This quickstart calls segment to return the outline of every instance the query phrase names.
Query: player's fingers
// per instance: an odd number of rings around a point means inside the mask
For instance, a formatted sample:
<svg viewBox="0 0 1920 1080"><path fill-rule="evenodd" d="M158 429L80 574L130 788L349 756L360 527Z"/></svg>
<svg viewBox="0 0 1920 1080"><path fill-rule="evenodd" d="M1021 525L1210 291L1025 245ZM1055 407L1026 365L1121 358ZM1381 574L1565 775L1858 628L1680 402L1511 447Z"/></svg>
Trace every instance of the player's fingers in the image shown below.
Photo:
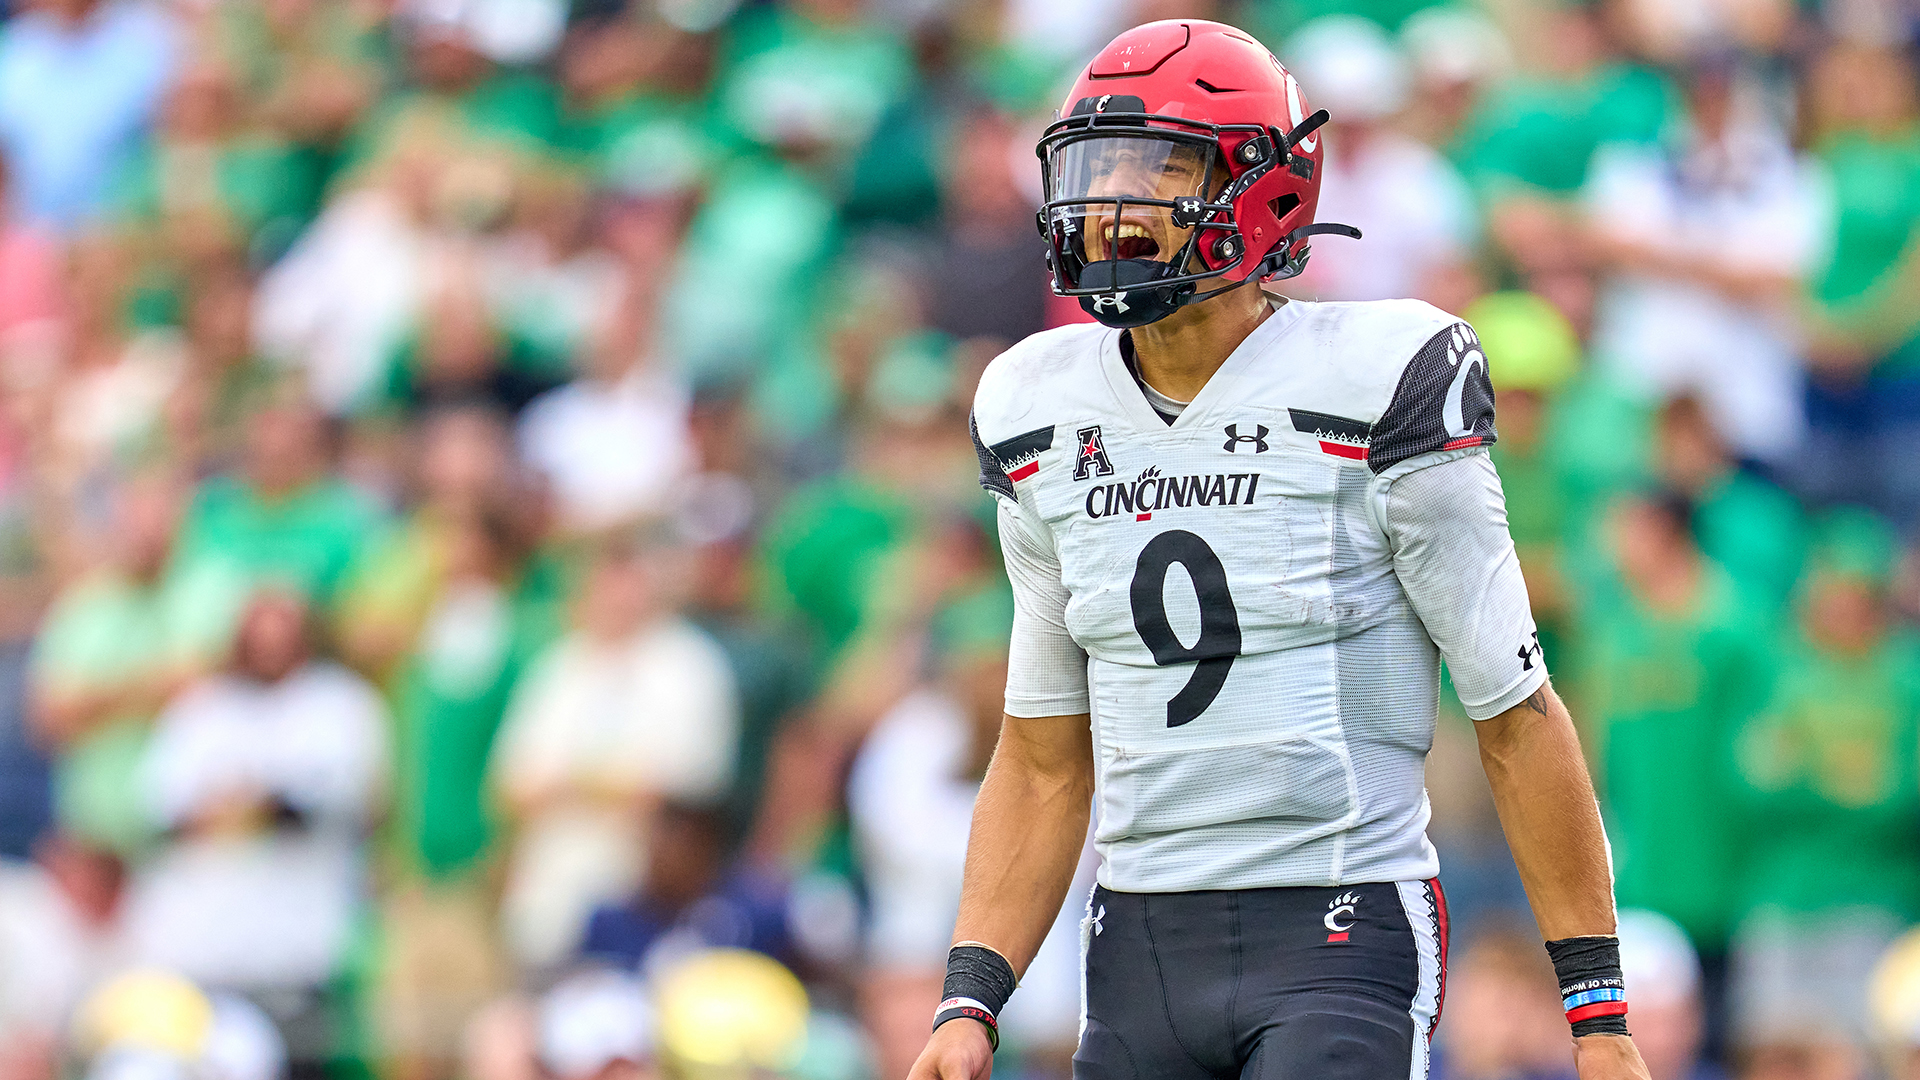
<svg viewBox="0 0 1920 1080"><path fill-rule="evenodd" d="M909 1073L908 1080L986 1080L989 1074L989 1068L976 1068L972 1062L962 1059L960 1055L924 1053Z"/></svg>

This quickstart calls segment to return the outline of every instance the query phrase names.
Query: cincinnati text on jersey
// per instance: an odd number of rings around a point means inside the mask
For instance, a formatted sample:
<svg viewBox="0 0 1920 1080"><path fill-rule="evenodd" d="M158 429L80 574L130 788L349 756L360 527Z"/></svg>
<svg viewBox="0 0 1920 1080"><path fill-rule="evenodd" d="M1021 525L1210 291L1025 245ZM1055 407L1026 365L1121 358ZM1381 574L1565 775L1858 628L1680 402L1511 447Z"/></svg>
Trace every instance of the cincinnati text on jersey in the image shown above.
<svg viewBox="0 0 1920 1080"><path fill-rule="evenodd" d="M1101 485L1089 489L1085 501L1086 513L1091 520L1130 514L1137 520L1148 520L1153 511L1174 507L1248 506L1253 504L1261 476L1258 472L1163 476L1158 466L1150 466L1132 481Z"/></svg>

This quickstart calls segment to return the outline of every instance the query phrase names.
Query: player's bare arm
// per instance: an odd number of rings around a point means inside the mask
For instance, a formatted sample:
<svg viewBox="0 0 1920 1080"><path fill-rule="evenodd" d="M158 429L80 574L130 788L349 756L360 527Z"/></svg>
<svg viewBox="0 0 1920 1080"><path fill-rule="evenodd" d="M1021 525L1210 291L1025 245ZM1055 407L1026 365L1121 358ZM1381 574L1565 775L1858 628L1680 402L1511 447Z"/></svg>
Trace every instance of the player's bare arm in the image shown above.
<svg viewBox="0 0 1920 1080"><path fill-rule="evenodd" d="M1616 932L1610 860L1594 791L1570 713L1548 683L1515 707L1475 725L1481 757L1500 820L1543 937L1549 941L1608 938ZM1576 1066L1581 1080L1623 1080L1648 1077L1647 1071L1629 1036L1598 1032L1575 1039Z"/></svg>
<svg viewBox="0 0 1920 1080"><path fill-rule="evenodd" d="M1006 719L977 801L971 831L955 942L981 944L1003 956L1016 974L1024 972L1052 923L1074 875L1088 827L1094 777L1089 718L1081 716ZM986 1024L962 1018L939 1026L911 1072L911 1080L982 1080L989 1074L993 1047Z"/></svg>

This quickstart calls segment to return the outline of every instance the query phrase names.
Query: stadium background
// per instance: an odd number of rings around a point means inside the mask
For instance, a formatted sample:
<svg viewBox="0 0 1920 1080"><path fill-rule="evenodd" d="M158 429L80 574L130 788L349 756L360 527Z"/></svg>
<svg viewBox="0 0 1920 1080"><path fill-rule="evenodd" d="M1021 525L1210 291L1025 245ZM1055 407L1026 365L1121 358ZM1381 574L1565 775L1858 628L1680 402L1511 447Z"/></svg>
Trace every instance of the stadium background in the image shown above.
<svg viewBox="0 0 1920 1080"><path fill-rule="evenodd" d="M1007 343L1080 314L1046 294L1033 143L1073 67L1122 27L1156 17L1220 17L1258 33L1334 116L1321 217L1362 226L1365 242L1324 239L1293 295L1334 300L1416 295L1475 320L1492 358L1508 504L1549 663L1587 738L1614 845L1636 1027L1657 1079L1920 1077L1920 959L1897 941L1920 914L1920 366L1920 117L1912 49L1920 13L1904 0L1485 0L1485 6L1378 0L12 0L0 38L0 1078L507 1080L772 1075L839 1080L904 1075L936 998L973 793L996 723L1010 607L964 422L977 373ZM1567 1076L1566 1028L1458 706L1447 698L1429 775L1453 918L1451 977L1435 1072L1448 1080ZM1011 1009L997 1076L1062 1077L1075 1031L1075 900Z"/></svg>

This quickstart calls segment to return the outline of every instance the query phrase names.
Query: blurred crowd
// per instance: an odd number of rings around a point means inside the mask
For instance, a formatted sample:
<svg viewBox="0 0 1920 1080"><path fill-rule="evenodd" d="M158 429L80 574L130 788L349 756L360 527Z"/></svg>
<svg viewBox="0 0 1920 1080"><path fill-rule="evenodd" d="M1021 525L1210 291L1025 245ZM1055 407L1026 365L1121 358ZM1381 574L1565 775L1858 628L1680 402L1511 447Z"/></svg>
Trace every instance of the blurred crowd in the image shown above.
<svg viewBox="0 0 1920 1080"><path fill-rule="evenodd" d="M1119 29L1154 17L1219 17L1258 33L1332 114L1321 218L1359 225L1365 241L1325 240L1289 293L1307 300L1417 296L1475 321L1492 361L1508 509L1550 665L1587 738L1613 842L1635 1028L1656 1080L1920 1079L1920 797L1920 107L1913 50L1920 10L1888 0L828 0L10 0L0 24L0 1080L622 1080L702 1076L903 1077L937 1001L972 804L999 723L1011 605L965 421L978 372L1012 341L1083 315L1046 289L1033 144L1075 68ZM1455 935L1436 1074L1448 1080L1544 1080L1568 1074L1555 988L1479 774L1470 727L1447 693L1429 775ZM1077 927L1092 859L1009 1011L997 1076L1065 1077L1077 1029Z"/></svg>

